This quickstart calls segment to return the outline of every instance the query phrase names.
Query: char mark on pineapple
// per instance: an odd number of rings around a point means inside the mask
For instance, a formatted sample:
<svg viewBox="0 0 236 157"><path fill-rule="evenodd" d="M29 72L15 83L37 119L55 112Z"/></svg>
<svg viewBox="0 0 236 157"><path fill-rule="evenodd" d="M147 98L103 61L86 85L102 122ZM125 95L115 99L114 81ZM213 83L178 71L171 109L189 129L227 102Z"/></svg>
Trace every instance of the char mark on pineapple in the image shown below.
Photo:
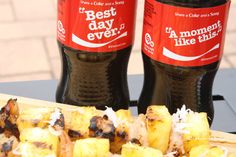
<svg viewBox="0 0 236 157"><path fill-rule="evenodd" d="M178 148L176 147L178 146L175 146L172 151L172 152L176 152L173 154L173 157L177 157L185 155L183 154L182 154L180 149Z"/></svg>
<svg viewBox="0 0 236 157"><path fill-rule="evenodd" d="M41 142L33 142L32 144L36 146L37 148L46 149L52 150L52 145L48 145L47 143Z"/></svg>
<svg viewBox="0 0 236 157"><path fill-rule="evenodd" d="M8 137L4 134L0 134L0 157L7 157L11 151L15 148L14 146L18 145L18 141L15 136L12 136Z"/></svg>
<svg viewBox="0 0 236 157"><path fill-rule="evenodd" d="M64 130L65 128L65 119L63 114L61 112L60 117L60 118L56 120L53 126L55 129L56 130Z"/></svg>
<svg viewBox="0 0 236 157"><path fill-rule="evenodd" d="M146 117L149 122L160 121L162 121L162 119L156 115L156 114L151 107L149 108L148 108L147 112Z"/></svg>
<svg viewBox="0 0 236 157"><path fill-rule="evenodd" d="M89 135L92 137L97 137L106 138L110 140L110 141L114 141L115 135L115 127L112 121L108 119L108 118L105 114L103 117L99 116L94 116L90 121L89 131Z"/></svg>
<svg viewBox="0 0 236 157"><path fill-rule="evenodd" d="M130 140L131 143L136 144L140 146L142 145L141 142L136 138L134 138Z"/></svg>
<svg viewBox="0 0 236 157"><path fill-rule="evenodd" d="M0 129L0 134L4 133L4 130L1 126ZM1 122L0 121L0 123L1 123Z"/></svg>
<svg viewBox="0 0 236 157"><path fill-rule="evenodd" d="M74 138L83 138L83 135L78 131L73 130L69 129L68 132L69 137Z"/></svg>
<svg viewBox="0 0 236 157"><path fill-rule="evenodd" d="M126 130L118 130L116 134L118 138L119 136L121 139L125 139L129 136L128 135L125 131Z"/></svg>
<svg viewBox="0 0 236 157"><path fill-rule="evenodd" d="M4 132L7 137L9 137L13 135L14 136L18 138L19 138L20 134L18 128L16 124L12 124L11 121L10 122L7 118L5 121L5 128Z"/></svg>
<svg viewBox="0 0 236 157"><path fill-rule="evenodd" d="M9 151L13 151L12 150L13 141L9 141L4 143L3 143L1 147L1 150L0 151L6 153L11 152Z"/></svg>
<svg viewBox="0 0 236 157"><path fill-rule="evenodd" d="M19 138L19 132L18 128L16 124L17 119L19 116L19 110L17 102L17 99L10 99L5 106L1 108L0 113L0 133L4 133L5 134L9 137L12 135L18 138Z"/></svg>

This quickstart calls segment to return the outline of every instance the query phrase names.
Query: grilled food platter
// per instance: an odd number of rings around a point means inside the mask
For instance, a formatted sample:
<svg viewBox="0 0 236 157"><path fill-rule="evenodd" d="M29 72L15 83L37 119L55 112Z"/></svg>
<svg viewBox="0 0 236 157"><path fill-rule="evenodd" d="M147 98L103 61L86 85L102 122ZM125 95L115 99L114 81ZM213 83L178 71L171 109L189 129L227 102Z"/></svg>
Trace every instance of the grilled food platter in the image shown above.
<svg viewBox="0 0 236 157"><path fill-rule="evenodd" d="M128 157L155 156L178 157L182 156L195 157L236 157L236 135L217 131L210 130L206 114L193 112L184 106L171 116L166 107L155 105L149 107L146 114L134 115L128 110L121 110L114 112L110 107L104 111L98 110L93 107L79 107L63 104L32 99L9 95L0 94L0 157L50 157L54 156L65 157L109 157L115 156Z"/></svg>

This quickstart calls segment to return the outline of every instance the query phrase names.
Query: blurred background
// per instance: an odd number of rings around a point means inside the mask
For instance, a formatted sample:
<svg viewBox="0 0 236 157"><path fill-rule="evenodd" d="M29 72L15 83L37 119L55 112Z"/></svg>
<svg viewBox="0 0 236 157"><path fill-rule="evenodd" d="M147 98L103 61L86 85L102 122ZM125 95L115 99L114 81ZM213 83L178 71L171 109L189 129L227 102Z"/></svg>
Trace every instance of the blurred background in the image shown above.
<svg viewBox="0 0 236 157"><path fill-rule="evenodd" d="M29 80L35 80L58 79L60 75L61 68L60 57L56 41L56 0L0 0L0 82L24 81ZM223 59L220 68L236 68L236 0L232 0L232 1L227 30L225 48ZM142 24L144 0L138 0L135 44L130 59L128 71L129 74L139 74L143 73L143 70L141 54L141 46Z"/></svg>

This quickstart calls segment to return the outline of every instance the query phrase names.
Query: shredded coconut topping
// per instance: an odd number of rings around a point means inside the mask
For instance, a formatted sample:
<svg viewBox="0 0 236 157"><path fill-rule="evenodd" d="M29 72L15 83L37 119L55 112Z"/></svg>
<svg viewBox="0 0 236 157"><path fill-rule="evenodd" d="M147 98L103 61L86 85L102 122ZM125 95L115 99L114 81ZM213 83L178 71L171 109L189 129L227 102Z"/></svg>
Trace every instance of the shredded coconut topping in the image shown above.
<svg viewBox="0 0 236 157"><path fill-rule="evenodd" d="M114 126L117 127L118 127L119 124L118 119L115 112L112 108L106 106L106 111L105 109L104 114L108 116L109 120L111 120L112 121Z"/></svg>
<svg viewBox="0 0 236 157"><path fill-rule="evenodd" d="M194 112L189 109L186 109L186 107L184 104L181 109L177 109L177 112L172 115L173 122L172 125L172 132L170 138L170 142L169 147L167 152L173 155L174 155L173 152L177 153L178 152L182 153L180 154L185 154L183 140L183 134L187 134L190 133L186 130L185 129L189 124L186 123L186 119L188 114L193 114ZM176 151L177 149L177 152Z"/></svg>
<svg viewBox="0 0 236 157"><path fill-rule="evenodd" d="M51 115L49 123L50 126L54 126L57 120L60 119L61 114L61 110L59 108L55 108L55 110Z"/></svg>

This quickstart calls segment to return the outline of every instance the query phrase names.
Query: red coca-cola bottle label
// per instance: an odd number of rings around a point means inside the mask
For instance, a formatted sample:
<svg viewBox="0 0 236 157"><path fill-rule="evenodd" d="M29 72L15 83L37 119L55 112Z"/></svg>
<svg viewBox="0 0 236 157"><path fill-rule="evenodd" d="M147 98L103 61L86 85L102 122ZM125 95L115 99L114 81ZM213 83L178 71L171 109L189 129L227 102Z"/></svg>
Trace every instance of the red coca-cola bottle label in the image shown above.
<svg viewBox="0 0 236 157"><path fill-rule="evenodd" d="M161 3L154 0L145 0L145 8L142 45L142 50L146 55L155 60L163 63L178 66L200 66L209 64L220 60L223 51L226 26L230 2L215 7L205 8L190 8L174 6L166 4Z"/></svg>
<svg viewBox="0 0 236 157"><path fill-rule="evenodd" d="M126 47L132 45L133 41L134 23L135 18L136 0L75 0L58 0L58 26L57 37L60 42L67 46L72 48L89 52L110 52L125 48Z"/></svg>

